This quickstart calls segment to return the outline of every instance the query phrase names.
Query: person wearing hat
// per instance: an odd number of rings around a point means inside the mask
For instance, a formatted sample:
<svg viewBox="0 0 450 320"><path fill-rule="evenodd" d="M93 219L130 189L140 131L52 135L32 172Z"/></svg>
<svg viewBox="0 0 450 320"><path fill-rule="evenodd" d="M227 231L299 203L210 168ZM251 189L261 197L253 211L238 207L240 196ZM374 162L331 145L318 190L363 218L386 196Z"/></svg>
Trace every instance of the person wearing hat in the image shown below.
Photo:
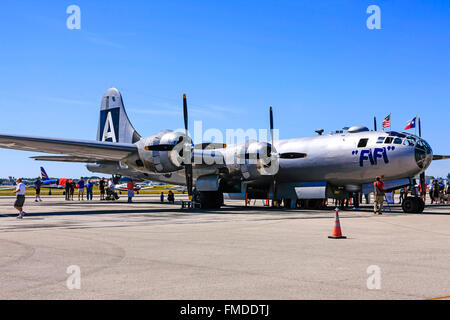
<svg viewBox="0 0 450 320"><path fill-rule="evenodd" d="M374 192L375 196L374 209L374 214L378 214L380 215L382 214L384 198L385 194L384 187L384 183L381 177L377 176L379 177L376 177L376 181L374 183Z"/></svg>

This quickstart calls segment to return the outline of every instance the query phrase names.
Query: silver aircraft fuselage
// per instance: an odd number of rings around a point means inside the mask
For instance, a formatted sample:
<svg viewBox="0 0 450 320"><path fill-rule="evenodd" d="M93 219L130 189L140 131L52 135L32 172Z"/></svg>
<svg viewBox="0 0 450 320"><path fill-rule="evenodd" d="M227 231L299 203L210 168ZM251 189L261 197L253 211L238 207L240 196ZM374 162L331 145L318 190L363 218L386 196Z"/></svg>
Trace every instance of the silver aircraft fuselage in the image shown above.
<svg viewBox="0 0 450 320"><path fill-rule="evenodd" d="M306 154L306 158L292 159L280 159L280 166L276 181L282 182L306 181L326 181L334 185L358 185L371 182L378 176L384 176L386 180L391 180L414 177L428 168L432 160L432 150L425 141L414 135L394 132L365 132L354 133L340 133L321 136L281 140L274 145L278 153L297 152Z"/></svg>
<svg viewBox="0 0 450 320"><path fill-rule="evenodd" d="M295 153L307 154L305 157L294 159L279 158L279 169L275 179L280 183L288 183L325 181L330 184L337 186L361 185L372 182L378 176L384 176L384 180L393 180L413 177L425 171L431 163L433 157L432 150L428 143L422 139L412 134L393 132L374 132L369 130L361 132L349 132L310 137L287 139L275 141L274 146L278 154ZM126 171L121 174L131 176L135 175L140 180L151 180L177 184L185 184L184 169L168 174L161 174ZM216 173L216 169L199 169L194 166L194 177ZM106 173L111 172L120 173L116 166L102 170L98 167L88 165L89 170ZM256 184L267 185L271 180L263 176L251 182ZM234 145L220 151L223 153L232 152Z"/></svg>

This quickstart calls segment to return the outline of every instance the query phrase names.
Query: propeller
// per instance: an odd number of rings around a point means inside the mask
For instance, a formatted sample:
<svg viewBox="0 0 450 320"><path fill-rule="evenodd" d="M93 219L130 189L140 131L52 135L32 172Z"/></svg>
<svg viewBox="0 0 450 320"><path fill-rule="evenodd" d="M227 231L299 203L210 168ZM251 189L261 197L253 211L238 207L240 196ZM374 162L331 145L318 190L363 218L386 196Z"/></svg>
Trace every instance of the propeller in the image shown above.
<svg viewBox="0 0 450 320"><path fill-rule="evenodd" d="M189 200L192 200L193 182L193 172L191 160L191 145L186 143L184 144L183 153L185 161L184 165L185 169L186 184L189 198ZM183 94L183 115L184 119L185 135L186 135L185 139L188 139L188 116L187 103L186 94Z"/></svg>
<svg viewBox="0 0 450 320"><path fill-rule="evenodd" d="M421 193L421 195L425 200L426 192L425 188L426 178L425 171L420 174ZM418 125L419 129L419 136L421 139L422 134L421 125L421 118L418 119L419 121Z"/></svg>
<svg viewBox="0 0 450 320"><path fill-rule="evenodd" d="M160 144L158 145L153 145L147 146L146 145L145 150L150 151L162 151L160 152L167 151L171 151L174 149L175 145L167 144Z"/></svg>
<svg viewBox="0 0 450 320"><path fill-rule="evenodd" d="M269 111L270 119L270 125L271 143L272 148L274 145L274 136L273 129L274 131L273 118L273 110L271 105L270 108L270 113ZM272 201L272 205L276 200L276 189L277 185L276 183L275 174L273 174L272 177L272 188L273 192Z"/></svg>

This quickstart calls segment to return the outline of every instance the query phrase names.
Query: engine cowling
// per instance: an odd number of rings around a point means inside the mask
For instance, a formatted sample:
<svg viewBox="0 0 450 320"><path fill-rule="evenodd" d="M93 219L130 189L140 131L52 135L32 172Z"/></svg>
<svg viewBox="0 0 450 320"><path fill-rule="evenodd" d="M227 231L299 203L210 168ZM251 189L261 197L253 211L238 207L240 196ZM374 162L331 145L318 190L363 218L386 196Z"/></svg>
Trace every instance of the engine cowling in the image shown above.
<svg viewBox="0 0 450 320"><path fill-rule="evenodd" d="M183 147L186 145L190 145L190 139L183 133L167 130L150 137L142 139L137 143L139 152L139 156L142 162L142 166L149 170L159 173L166 173L176 171L182 169L183 157Z"/></svg>
<svg viewBox="0 0 450 320"><path fill-rule="evenodd" d="M278 173L279 163L275 148L271 144L263 142L250 141L242 145L234 146L233 149L229 150L233 155L232 159L233 163L230 163L230 157L227 157L227 166L232 167L234 172L238 171L244 180L255 180L264 176L270 176Z"/></svg>

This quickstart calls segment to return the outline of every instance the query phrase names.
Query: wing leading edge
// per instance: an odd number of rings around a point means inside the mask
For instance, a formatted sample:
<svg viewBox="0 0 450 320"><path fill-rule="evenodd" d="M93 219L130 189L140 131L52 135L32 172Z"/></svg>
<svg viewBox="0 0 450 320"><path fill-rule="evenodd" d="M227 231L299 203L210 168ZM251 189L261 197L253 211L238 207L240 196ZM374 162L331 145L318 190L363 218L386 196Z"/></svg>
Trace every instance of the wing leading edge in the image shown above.
<svg viewBox="0 0 450 320"><path fill-rule="evenodd" d="M95 141L52 138L15 135L8 135L0 134L0 148L55 154L62 154L72 156L75 161L75 158L82 159L88 159L88 162L99 161L119 161L138 151L136 145L129 143L119 143ZM69 158L62 158L59 160L54 161L62 161Z"/></svg>

